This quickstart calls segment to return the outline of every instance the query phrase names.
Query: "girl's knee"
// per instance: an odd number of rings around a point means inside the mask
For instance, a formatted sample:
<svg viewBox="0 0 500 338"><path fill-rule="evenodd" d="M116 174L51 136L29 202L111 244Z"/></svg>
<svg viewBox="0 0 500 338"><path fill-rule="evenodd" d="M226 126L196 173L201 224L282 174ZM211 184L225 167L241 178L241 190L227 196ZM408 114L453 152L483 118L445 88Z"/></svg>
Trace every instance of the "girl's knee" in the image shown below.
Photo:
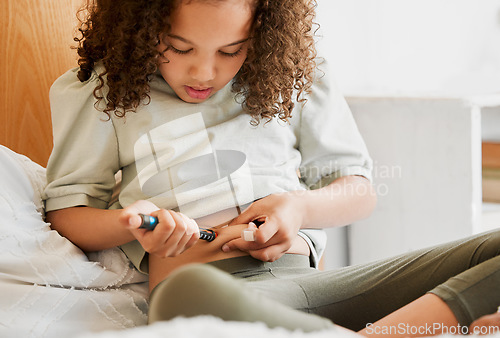
<svg viewBox="0 0 500 338"><path fill-rule="evenodd" d="M227 298L229 294L235 294L235 289L234 285L239 283L228 274L210 266L204 265L190 265L181 268L172 274L165 280L157 285L150 296L149 323L161 320L168 320L178 316L192 317L199 315L214 315L217 310L217 304L220 304L221 299Z"/></svg>
<svg viewBox="0 0 500 338"><path fill-rule="evenodd" d="M479 237L481 241L474 253L476 259L480 261L488 260L489 259L500 255L500 229L494 231L488 232L484 234Z"/></svg>

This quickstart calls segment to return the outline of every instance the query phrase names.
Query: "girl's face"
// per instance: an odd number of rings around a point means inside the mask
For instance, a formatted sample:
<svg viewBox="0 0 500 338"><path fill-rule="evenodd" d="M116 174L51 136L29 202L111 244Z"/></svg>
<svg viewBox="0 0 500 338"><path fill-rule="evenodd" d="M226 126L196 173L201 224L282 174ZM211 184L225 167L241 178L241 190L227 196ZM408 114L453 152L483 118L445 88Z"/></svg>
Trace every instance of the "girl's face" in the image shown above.
<svg viewBox="0 0 500 338"><path fill-rule="evenodd" d="M211 2L195 1L188 3L182 2L171 15L171 28L170 32L160 37L159 51L167 50L160 59L159 69L164 79L183 101L191 103L197 103L205 101L228 83L237 73L246 59L253 13L248 1L236 0L228 0L215 3Z"/></svg>

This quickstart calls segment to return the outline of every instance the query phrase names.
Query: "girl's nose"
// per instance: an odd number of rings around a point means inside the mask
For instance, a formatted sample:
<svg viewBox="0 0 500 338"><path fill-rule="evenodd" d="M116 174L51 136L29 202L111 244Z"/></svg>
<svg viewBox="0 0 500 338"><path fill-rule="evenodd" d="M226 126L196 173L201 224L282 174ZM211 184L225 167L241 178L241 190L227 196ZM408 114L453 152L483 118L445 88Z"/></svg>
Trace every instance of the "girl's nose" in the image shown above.
<svg viewBox="0 0 500 338"><path fill-rule="evenodd" d="M205 82L213 80L215 78L216 70L215 60L211 59L205 59L199 59L194 62L191 66L190 72L190 76L194 79L201 82Z"/></svg>

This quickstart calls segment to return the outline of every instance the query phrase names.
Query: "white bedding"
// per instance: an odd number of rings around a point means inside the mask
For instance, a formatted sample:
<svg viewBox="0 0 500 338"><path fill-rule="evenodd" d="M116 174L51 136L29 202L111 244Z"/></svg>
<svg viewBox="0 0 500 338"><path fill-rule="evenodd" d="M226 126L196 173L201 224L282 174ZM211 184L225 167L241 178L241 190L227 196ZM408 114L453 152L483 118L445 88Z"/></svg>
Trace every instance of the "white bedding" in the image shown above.
<svg viewBox="0 0 500 338"><path fill-rule="evenodd" d="M43 206L41 196L45 182L45 169L28 159L0 145L0 337L67 337L71 336L92 337L173 337L177 338L190 337L218 338L249 337L297 337L312 338L358 336L340 328L315 333L291 332L281 329L270 329L259 323L245 323L225 322L213 317L179 318L147 327L147 278L133 269L124 255L119 249L108 250L87 256L68 240L52 230L43 220Z"/></svg>
<svg viewBox="0 0 500 338"><path fill-rule="evenodd" d="M145 324L147 319L147 278L132 269L122 252L117 249L105 251L88 257L67 239L50 229L49 225L42 220L42 205L41 194L45 181L45 170L25 157L15 153L4 147L0 147L0 289L2 295L0 299L0 336L5 337L57 337L63 337L70 333L129 328Z"/></svg>

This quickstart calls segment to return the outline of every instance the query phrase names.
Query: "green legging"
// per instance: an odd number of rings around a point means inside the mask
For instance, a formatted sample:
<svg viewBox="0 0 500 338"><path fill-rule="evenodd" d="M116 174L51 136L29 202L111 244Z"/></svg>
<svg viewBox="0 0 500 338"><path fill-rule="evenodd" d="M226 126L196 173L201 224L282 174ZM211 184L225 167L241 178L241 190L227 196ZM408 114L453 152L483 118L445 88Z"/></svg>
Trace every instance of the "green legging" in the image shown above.
<svg viewBox="0 0 500 338"><path fill-rule="evenodd" d="M334 327L334 323L356 331L361 329L414 300L428 292L435 294L445 301L463 326L469 326L472 321L482 315L495 312L500 303L500 229L491 232L363 265L351 266L329 271L319 271L309 267L309 257L289 254L272 263L262 262L247 256L223 260L210 263L185 266L176 271L153 290L150 301L149 322L167 320L179 316L213 315L226 320L238 321L263 322L270 327L281 327L311 331Z"/></svg>

